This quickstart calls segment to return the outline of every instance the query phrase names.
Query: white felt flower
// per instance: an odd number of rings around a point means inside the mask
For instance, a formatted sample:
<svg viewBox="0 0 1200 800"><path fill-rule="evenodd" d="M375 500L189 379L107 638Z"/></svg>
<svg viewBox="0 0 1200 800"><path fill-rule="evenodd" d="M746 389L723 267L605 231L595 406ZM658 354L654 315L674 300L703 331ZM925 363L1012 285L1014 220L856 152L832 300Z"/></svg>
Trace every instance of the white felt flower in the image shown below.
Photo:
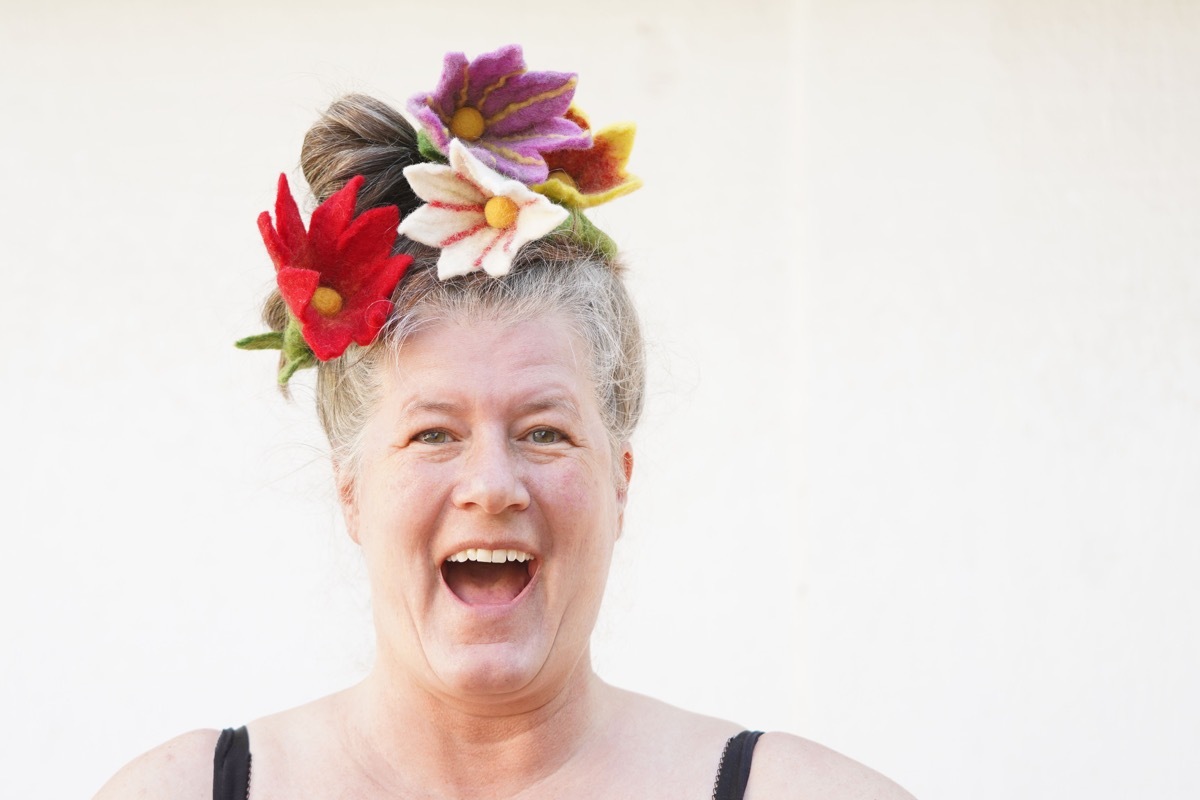
<svg viewBox="0 0 1200 800"><path fill-rule="evenodd" d="M481 269L493 276L507 275L514 257L521 246L545 235L567 219L569 212L517 181L503 176L487 167L456 139L449 146L449 166L429 163L411 165L403 171L414 193L426 203L407 216L399 226L399 232L411 239L441 249L438 264L438 277L445 279Z"/></svg>

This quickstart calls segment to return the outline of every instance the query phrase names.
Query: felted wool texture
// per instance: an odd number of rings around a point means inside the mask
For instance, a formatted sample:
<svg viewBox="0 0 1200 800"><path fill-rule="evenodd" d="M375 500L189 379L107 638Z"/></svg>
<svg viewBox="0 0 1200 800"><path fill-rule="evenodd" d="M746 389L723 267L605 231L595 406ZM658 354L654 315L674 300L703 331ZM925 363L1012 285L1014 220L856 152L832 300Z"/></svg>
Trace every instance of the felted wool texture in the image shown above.
<svg viewBox="0 0 1200 800"><path fill-rule="evenodd" d="M291 317L282 337L283 343L281 350L282 357L277 380L280 385L285 386L296 371L305 368L316 367L317 360L304 338L299 324L295 317Z"/></svg>
<svg viewBox="0 0 1200 800"><path fill-rule="evenodd" d="M260 350L271 349L281 351L278 379L279 384L285 386L295 372L302 368L315 367L318 361L304 339L297 320L289 314L289 321L284 331L275 331L244 337L235 343L236 348L248 350Z"/></svg>
<svg viewBox="0 0 1200 800"><path fill-rule="evenodd" d="M483 117L484 128L481 136L464 143L479 160L496 171L527 184L545 182L549 172L542 154L558 150L588 148L591 143L590 134L564 116L570 106L577 81L575 73L527 71L520 46L510 45L468 61L463 53L453 52L445 55L442 75L434 92L414 95L407 105L439 151L446 153L455 134L450 125L455 112L463 108L475 108Z"/></svg>
<svg viewBox="0 0 1200 800"><path fill-rule="evenodd" d="M365 346L373 342L393 308L389 298L413 259L407 255L391 256L399 221L399 210L394 206L373 207L354 218L355 201L365 178L357 175L314 210L307 233L284 175L279 176L275 227L266 211L258 219L264 242L277 268L277 281L281 296L298 322L305 341L317 358L324 361L341 356L352 341ZM313 306L311 299L319 286L337 291L343 303L336 313L324 315Z"/></svg>
<svg viewBox="0 0 1200 800"><path fill-rule="evenodd" d="M626 165L631 154L637 127L632 123L620 123L605 127L594 135L592 147L586 150L560 151L546 154L546 162L551 171L548 181L533 187L537 191L564 205L577 209L593 207L630 193L643 186L640 179L626 172ZM569 177L569 182L556 177L560 172Z"/></svg>
<svg viewBox="0 0 1200 800"><path fill-rule="evenodd" d="M450 141L450 165L422 164L407 167L403 172L414 193L427 202L401 222L400 232L411 239L441 249L438 261L438 276L444 279L480 270L494 276L506 275L521 245L545 235L568 218L569 212L515 180L507 178L484 165L458 139ZM486 203L493 197L506 197L515 203L518 212L511 224L502 228L489 226L485 214Z"/></svg>

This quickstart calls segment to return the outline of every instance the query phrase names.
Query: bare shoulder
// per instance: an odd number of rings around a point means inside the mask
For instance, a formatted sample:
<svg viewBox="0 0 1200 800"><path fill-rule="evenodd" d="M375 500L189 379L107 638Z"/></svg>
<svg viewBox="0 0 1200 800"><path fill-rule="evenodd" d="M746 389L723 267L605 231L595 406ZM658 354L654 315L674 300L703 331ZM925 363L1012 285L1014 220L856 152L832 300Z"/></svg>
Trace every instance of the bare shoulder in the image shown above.
<svg viewBox="0 0 1200 800"><path fill-rule="evenodd" d="M830 800L914 800L913 796L888 778L853 760L817 743L787 733L768 733L761 737L754 751L753 766L746 792L746 800L758 800L784 798L826 798Z"/></svg>
<svg viewBox="0 0 1200 800"><path fill-rule="evenodd" d="M174 738L136 758L124 767L103 786L93 800L208 800L212 797L213 755L220 731L207 729L193 731Z"/></svg>
<svg viewBox="0 0 1200 800"><path fill-rule="evenodd" d="M631 741L639 741L643 746L653 742L674 742L681 749L694 749L707 744L711 750L715 746L718 757L726 740L743 729L735 723L685 710L656 699L626 690L606 687L615 701L612 707L614 719L618 720L624 729L622 735Z"/></svg>

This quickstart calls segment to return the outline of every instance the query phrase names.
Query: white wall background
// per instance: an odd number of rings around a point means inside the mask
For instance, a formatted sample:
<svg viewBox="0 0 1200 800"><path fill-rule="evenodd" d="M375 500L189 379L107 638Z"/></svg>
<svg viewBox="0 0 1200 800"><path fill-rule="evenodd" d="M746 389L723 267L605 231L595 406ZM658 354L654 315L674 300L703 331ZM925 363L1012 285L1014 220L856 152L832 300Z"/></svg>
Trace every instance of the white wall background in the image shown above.
<svg viewBox="0 0 1200 800"><path fill-rule="evenodd" d="M304 128L336 93L363 89L396 103L437 81L441 53L523 41L532 66L580 72L579 101L598 123L630 118L641 124L632 166L648 187L597 215L627 249L653 350L652 400L639 442L633 506L596 644L597 667L610 681L755 727L788 729L827 743L889 774L922 798L1197 797L1200 736L1200 496L1200 3L1138 0L610 2L600 5L460 3L318 2L0 2L0 343L0 531L0 797L86 797L130 757L187 728L231 726L339 688L361 676L372 654L361 572L339 524L305 377L291 406L274 395L271 356L236 352L230 342L259 329L255 310L272 277L253 219L272 202L275 174L294 169Z"/></svg>

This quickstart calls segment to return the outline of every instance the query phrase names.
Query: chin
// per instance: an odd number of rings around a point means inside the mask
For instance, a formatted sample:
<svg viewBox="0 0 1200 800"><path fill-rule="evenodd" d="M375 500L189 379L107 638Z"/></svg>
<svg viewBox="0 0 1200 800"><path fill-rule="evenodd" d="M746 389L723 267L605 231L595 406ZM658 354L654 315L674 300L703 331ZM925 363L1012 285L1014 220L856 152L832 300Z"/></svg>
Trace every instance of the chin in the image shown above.
<svg viewBox="0 0 1200 800"><path fill-rule="evenodd" d="M431 664L448 693L459 698L489 698L500 700L537 693L538 676L543 675L548 653L530 643L496 642L456 645L453 654L448 654L440 667L431 660Z"/></svg>

